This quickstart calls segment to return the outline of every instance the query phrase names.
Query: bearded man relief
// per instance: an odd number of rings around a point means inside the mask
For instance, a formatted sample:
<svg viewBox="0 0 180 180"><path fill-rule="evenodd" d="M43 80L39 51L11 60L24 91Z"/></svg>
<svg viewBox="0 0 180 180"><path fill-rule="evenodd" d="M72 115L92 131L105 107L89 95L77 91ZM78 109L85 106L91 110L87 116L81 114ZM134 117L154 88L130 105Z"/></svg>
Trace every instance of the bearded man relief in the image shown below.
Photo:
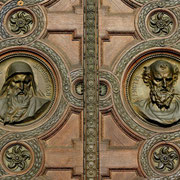
<svg viewBox="0 0 180 180"><path fill-rule="evenodd" d="M50 102L50 100L46 99L42 94L42 93L37 91L37 87L34 79L34 75L32 69L29 64L26 63L21 61L17 61L9 65L8 69L7 69L5 81L0 92L0 121L6 124L20 123L26 121L34 119L38 116L46 109Z"/></svg>
<svg viewBox="0 0 180 180"><path fill-rule="evenodd" d="M141 116L148 120L159 123L163 125L170 125L176 122L180 119L180 99L179 95L175 92L174 86L177 81L178 77L179 71L178 67L164 60L157 60L149 66L148 67L144 67L144 71L142 75L142 77L144 82L150 89L149 97L146 99L135 102L136 110Z"/></svg>

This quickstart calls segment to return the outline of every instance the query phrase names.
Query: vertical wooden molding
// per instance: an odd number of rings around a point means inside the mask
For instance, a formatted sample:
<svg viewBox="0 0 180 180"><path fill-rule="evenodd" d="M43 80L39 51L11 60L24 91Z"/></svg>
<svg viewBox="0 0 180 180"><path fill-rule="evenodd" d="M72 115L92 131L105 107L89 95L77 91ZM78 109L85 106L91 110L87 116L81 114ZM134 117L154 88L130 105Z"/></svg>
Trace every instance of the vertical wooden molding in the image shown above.
<svg viewBox="0 0 180 180"><path fill-rule="evenodd" d="M98 173L99 175L99 105L98 94L99 96L98 89L98 33L98 0L84 0L84 59L83 63L84 71L84 180L98 180L99 178Z"/></svg>

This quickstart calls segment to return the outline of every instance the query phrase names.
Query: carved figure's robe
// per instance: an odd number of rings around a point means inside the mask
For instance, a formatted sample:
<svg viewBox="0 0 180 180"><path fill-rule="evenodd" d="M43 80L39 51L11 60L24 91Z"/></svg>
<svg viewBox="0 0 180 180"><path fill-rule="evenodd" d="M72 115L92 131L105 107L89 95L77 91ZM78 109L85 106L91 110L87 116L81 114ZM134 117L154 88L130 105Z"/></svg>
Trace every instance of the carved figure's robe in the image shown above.
<svg viewBox="0 0 180 180"><path fill-rule="evenodd" d="M7 103L8 99L6 98L1 98L0 101L0 120L5 123L16 123L27 120L32 119L39 115L39 114L45 110L48 105L50 101L46 99L39 97L32 97L30 100L30 102L28 107L23 115L23 116L20 117L20 119L13 120L13 117L10 121L7 117L6 119L6 113L8 108L8 104Z"/></svg>
<svg viewBox="0 0 180 180"><path fill-rule="evenodd" d="M136 109L137 112L146 119L151 119L149 120L155 121L164 125L169 125L174 123L180 120L180 98L176 96L175 96L172 101L169 108L167 109L162 109L162 110L157 107L157 105L152 103L150 99L149 99L138 101L135 103Z"/></svg>

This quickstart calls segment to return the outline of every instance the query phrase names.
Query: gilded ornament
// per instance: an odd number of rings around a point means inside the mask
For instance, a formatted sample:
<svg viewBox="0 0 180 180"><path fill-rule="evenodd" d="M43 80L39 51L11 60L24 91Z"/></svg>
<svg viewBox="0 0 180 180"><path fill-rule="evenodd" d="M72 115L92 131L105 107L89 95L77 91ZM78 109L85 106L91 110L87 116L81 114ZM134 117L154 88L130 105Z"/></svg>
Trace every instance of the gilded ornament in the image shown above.
<svg viewBox="0 0 180 180"><path fill-rule="evenodd" d="M159 123L157 124L167 125L171 125L176 122L179 121L180 117L180 112L179 108L180 104L180 99L179 95L175 92L174 86L178 80L179 70L177 66L172 64L167 61L163 59L156 61L148 66L145 66L143 71L142 76L143 81L148 88L150 89L149 93L149 97L145 99L138 100L134 102L135 110L143 117L148 121L151 121ZM137 86L135 82L139 82L139 80L137 76L135 80L134 78L134 83L131 92L134 93L133 95L136 96L135 91L133 92L133 88L135 90Z"/></svg>
<svg viewBox="0 0 180 180"><path fill-rule="evenodd" d="M17 5L22 6L23 6L24 2L21 0L17 2Z"/></svg>

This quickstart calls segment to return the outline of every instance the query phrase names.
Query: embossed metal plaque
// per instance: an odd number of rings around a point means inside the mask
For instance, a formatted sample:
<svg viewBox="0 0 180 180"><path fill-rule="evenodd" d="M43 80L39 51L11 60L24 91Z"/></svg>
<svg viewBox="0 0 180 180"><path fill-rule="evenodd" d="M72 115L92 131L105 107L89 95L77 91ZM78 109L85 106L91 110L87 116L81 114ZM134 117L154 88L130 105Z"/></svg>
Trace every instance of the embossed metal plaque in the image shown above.
<svg viewBox="0 0 180 180"><path fill-rule="evenodd" d="M156 53L158 54L151 55L146 57L137 63L137 65L133 67L132 72L131 70L128 85L128 100L134 112L142 119L146 122L162 126L166 126L175 124L179 121L180 117L179 104L180 106L180 88L178 85L180 81L178 78L179 74L180 65L178 57L166 54Z"/></svg>
<svg viewBox="0 0 180 180"><path fill-rule="evenodd" d="M50 70L46 64L39 58L36 57L29 54L24 54L16 54L5 57L0 61L0 85L1 83L0 91L0 110L1 108L0 116L0 120L5 126L6 124L13 125L19 125L31 123L35 121L44 115L48 110L53 99L54 95L54 91L53 78Z"/></svg>

